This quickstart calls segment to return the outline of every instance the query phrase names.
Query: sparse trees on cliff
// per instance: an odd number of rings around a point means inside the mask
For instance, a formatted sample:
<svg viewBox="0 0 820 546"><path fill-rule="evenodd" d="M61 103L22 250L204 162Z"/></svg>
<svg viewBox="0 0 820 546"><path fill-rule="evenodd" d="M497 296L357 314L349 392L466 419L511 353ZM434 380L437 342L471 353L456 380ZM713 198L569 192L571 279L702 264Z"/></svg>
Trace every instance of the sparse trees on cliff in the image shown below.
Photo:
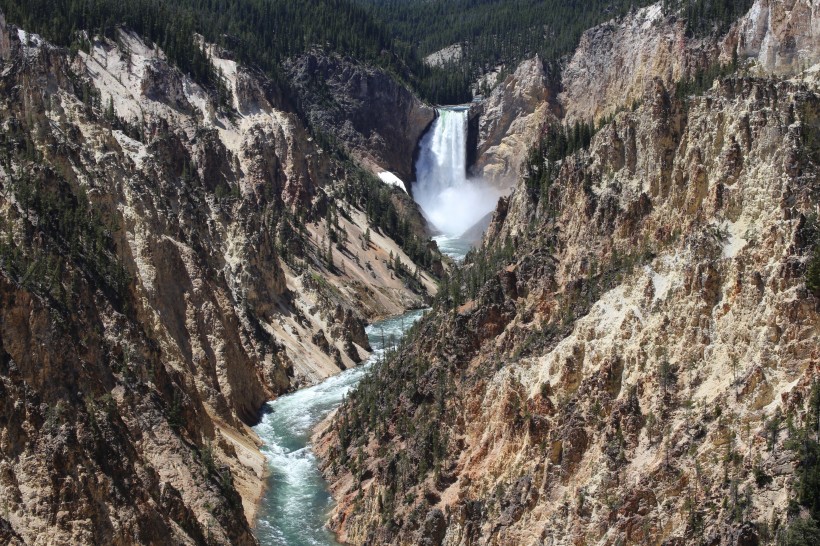
<svg viewBox="0 0 820 546"><path fill-rule="evenodd" d="M783 546L808 546L820 543L820 471L820 383L815 382L810 394L802 427L798 428L790 427L786 448L794 452L798 460L793 490L796 496L790 500L789 513L792 519L780 536L778 543Z"/></svg>
<svg viewBox="0 0 820 546"><path fill-rule="evenodd" d="M806 272L806 286L815 296L820 297L820 244L818 244L808 265Z"/></svg>

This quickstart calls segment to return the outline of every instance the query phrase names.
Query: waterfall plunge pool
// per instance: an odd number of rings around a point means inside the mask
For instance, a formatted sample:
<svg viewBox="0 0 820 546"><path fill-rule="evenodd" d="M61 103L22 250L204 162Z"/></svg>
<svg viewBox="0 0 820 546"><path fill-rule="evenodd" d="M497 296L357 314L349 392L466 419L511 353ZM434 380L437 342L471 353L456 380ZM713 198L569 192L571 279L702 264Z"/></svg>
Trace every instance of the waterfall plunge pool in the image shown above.
<svg viewBox="0 0 820 546"><path fill-rule="evenodd" d="M463 261L467 254L474 246L472 242L466 239L457 236L439 235L433 238L441 252L454 260L455 262L460 263Z"/></svg>

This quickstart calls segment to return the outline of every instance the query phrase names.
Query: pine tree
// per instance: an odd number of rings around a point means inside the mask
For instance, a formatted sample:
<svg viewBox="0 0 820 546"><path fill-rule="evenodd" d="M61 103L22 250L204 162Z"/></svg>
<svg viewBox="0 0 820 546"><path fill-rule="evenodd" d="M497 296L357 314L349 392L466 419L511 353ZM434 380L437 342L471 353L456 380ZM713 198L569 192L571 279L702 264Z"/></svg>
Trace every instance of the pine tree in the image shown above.
<svg viewBox="0 0 820 546"><path fill-rule="evenodd" d="M329 268L333 268L334 264L332 246L332 242L329 237L327 240L327 245L325 255L325 259L326 263Z"/></svg>

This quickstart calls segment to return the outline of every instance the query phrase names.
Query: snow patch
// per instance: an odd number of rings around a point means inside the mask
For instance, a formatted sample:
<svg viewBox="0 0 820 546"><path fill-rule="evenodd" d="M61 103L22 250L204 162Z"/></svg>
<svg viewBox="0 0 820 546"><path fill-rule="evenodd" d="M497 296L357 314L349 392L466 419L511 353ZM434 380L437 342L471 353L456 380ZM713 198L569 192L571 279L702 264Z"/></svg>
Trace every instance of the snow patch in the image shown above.
<svg viewBox="0 0 820 546"><path fill-rule="evenodd" d="M407 193L407 190L404 182L394 174L390 172L385 171L378 173L378 176L384 183L389 185L398 187Z"/></svg>

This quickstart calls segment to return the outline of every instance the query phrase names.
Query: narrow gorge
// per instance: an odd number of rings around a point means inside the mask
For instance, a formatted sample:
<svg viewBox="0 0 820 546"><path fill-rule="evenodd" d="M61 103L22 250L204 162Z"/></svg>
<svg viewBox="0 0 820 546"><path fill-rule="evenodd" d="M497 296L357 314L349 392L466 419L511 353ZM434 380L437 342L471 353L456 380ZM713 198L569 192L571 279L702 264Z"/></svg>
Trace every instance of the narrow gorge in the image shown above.
<svg viewBox="0 0 820 546"><path fill-rule="evenodd" d="M317 465L309 440L314 428L332 411L338 407L371 367L398 343L406 332L422 315L422 311L412 311L400 316L377 322L368 327L367 333L373 351L367 362L358 367L344 372L319 384L279 398L265 406L261 421L254 429L265 444L261 451L269 458L272 474L264 497L261 503L255 533L261 544L282 545L336 544L332 534L326 527L327 514L332 505L332 499Z"/></svg>
<svg viewBox="0 0 820 546"><path fill-rule="evenodd" d="M223 1L0 0L0 543L16 546L87 545L614 545L805 546L820 544L820 4L815 0L599 0L581 4L559 0L247 0Z"/></svg>
<svg viewBox="0 0 820 546"><path fill-rule="evenodd" d="M267 464L254 430L263 403L300 387L312 385L366 360L371 350L364 324L426 305L434 291L442 256L428 240L423 218L408 195L384 185L337 145L320 144L273 79L232 59L231 53L212 44L200 44L225 83L218 94L176 67L158 45L124 27L86 41L77 50L55 46L43 38L0 20L2 138L0 276L0 400L3 408L0 431L0 541L27 544L200 543L253 544L258 498L263 494ZM422 104L400 85L387 82L415 102L407 106L424 112Z"/></svg>
<svg viewBox="0 0 820 546"><path fill-rule="evenodd" d="M311 439L314 429L338 407L375 364L380 363L394 354L408 329L423 315L423 311L417 310L377 322L367 328L368 340L373 351L366 362L318 384L278 398L264 406L262 420L254 429L263 443L262 451L268 459L270 476L257 520L255 533L261 544L283 545L338 544L326 524L333 501L314 454ZM467 107L444 107L437 109L437 117L420 141L413 195L432 228L438 235L433 238L443 253L454 260L462 260L473 244L462 235L494 209L500 192L467 179Z"/></svg>

